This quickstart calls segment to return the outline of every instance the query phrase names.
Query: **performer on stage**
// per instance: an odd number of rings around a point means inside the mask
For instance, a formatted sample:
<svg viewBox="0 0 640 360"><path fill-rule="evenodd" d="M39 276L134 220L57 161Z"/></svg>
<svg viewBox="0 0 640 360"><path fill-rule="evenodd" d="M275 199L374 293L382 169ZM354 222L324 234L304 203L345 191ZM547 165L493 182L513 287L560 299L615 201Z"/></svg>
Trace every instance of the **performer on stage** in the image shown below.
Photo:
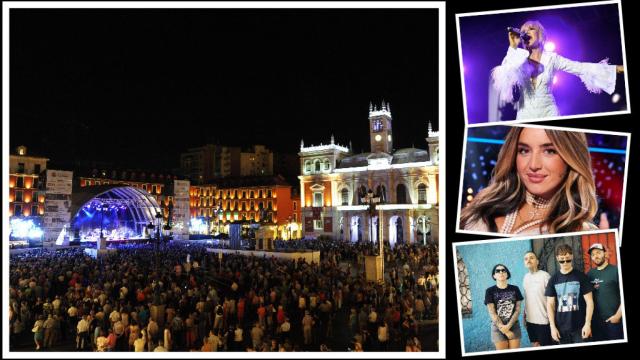
<svg viewBox="0 0 640 360"><path fill-rule="evenodd" d="M492 70L491 79L493 88L498 92L501 104L515 102L513 87L517 85L520 95L515 105L517 112L516 120L533 119L560 116L551 88L555 72L560 70L579 76L588 90L593 93L600 93L603 89L607 94L612 94L616 86L616 73L624 73L624 67L620 65L609 65L607 58L598 63L586 63L569 60L551 51L546 51L544 47L546 36L544 26L538 21L532 20L524 23L519 30L510 28L508 33L509 47L501 65L497 66Z"/></svg>

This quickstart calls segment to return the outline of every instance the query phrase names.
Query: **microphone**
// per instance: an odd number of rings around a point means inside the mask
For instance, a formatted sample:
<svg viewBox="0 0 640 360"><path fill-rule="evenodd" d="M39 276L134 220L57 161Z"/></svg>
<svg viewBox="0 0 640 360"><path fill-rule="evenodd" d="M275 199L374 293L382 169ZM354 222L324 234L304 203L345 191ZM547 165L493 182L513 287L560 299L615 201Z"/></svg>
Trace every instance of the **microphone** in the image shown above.
<svg viewBox="0 0 640 360"><path fill-rule="evenodd" d="M513 33L517 34L523 41L527 42L530 40L530 36L526 34L527 33L522 31L518 28L512 27L507 27L507 31Z"/></svg>

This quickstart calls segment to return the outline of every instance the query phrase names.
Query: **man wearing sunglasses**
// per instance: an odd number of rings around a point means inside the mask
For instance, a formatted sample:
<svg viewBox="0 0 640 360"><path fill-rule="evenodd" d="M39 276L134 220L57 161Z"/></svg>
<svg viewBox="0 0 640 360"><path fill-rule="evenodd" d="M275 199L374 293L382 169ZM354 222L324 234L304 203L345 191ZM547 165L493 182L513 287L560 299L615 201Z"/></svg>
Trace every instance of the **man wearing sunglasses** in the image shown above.
<svg viewBox="0 0 640 360"><path fill-rule="evenodd" d="M560 269L550 279L545 292L552 339L561 344L567 344L584 342L592 336L591 323L594 307L591 284L585 274L573 268L573 251L569 245L564 244L558 246L555 253Z"/></svg>
<svg viewBox="0 0 640 360"><path fill-rule="evenodd" d="M608 263L608 253L605 247L599 243L595 243L589 248L589 252L592 262L597 266L589 271L587 275L594 289L593 293L595 302L594 326L594 338L598 340L615 340L624 338L622 322L622 310L617 267Z"/></svg>

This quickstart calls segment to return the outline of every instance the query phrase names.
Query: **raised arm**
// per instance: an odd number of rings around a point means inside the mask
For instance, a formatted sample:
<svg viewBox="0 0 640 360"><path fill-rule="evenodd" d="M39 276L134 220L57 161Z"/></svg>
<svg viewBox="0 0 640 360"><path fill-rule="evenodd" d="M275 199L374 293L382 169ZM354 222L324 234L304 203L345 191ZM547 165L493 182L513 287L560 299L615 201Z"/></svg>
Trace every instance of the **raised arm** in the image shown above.
<svg viewBox="0 0 640 360"><path fill-rule="evenodd" d="M493 87L499 94L500 100L504 102L513 102L513 95L512 88L516 85L521 86L525 83L526 75L522 70L522 66L527 60L529 56L529 52L525 49L509 46L507 53L502 62L502 64L494 68L491 73L491 79Z"/></svg>
<svg viewBox="0 0 640 360"><path fill-rule="evenodd" d="M608 64L608 59L605 59L598 63L592 63L573 61L556 54L555 59L555 64L557 69L570 73L579 77L590 92L595 93L599 93L604 90L607 93L611 95L615 89L616 81L616 73L620 71L620 67L624 70L622 66L612 65Z"/></svg>

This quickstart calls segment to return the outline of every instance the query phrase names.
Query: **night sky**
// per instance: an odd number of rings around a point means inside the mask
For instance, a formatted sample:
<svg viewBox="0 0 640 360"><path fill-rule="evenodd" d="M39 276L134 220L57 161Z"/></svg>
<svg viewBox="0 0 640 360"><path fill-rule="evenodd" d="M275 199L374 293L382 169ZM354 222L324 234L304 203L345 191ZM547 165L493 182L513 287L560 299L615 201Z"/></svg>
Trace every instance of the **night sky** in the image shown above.
<svg viewBox="0 0 640 360"><path fill-rule="evenodd" d="M383 99L391 103L395 148L410 147L426 148L426 121L431 120L437 129L437 9L371 9L367 10L313 9L266 10L180 9L163 10L77 9L12 9L10 13L10 147L25 144L31 153L45 156L61 166L80 160L107 161L121 167L169 169L179 166L179 154L188 148L210 143L229 145L265 144L276 152L297 153L302 137L306 145L327 143L333 132L337 143L345 145L352 141L355 152L369 151L368 126L368 102L380 103Z"/></svg>

